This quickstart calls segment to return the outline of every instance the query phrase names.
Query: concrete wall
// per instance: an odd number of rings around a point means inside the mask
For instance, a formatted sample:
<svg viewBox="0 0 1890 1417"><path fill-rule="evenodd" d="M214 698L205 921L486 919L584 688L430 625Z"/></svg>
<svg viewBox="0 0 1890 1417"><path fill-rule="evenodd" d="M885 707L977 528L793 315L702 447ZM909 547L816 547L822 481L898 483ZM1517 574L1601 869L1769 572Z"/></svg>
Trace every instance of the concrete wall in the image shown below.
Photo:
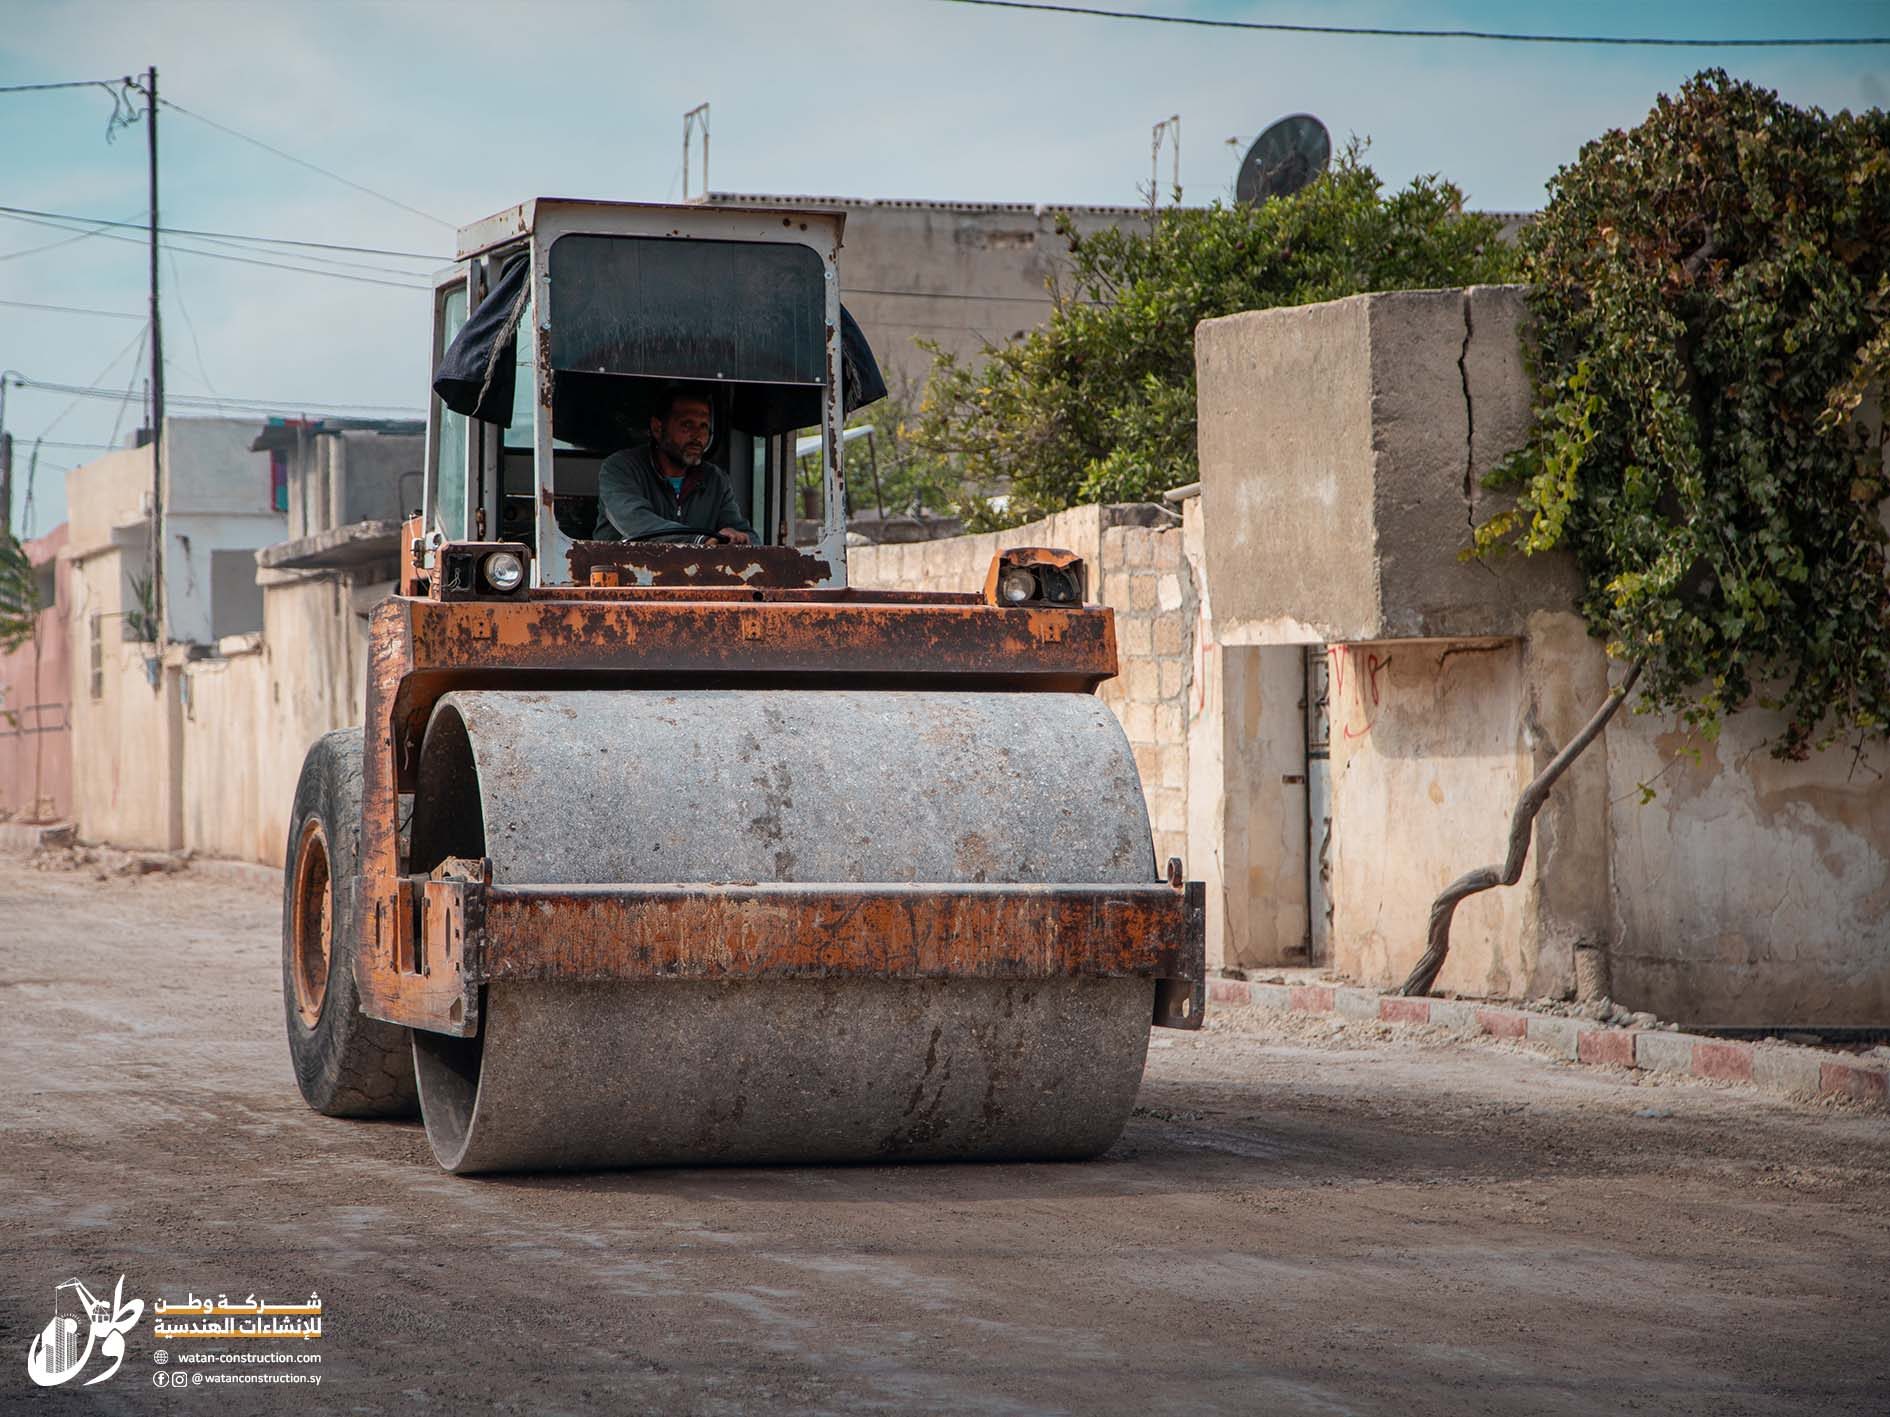
<svg viewBox="0 0 1890 1417"><path fill-rule="evenodd" d="M141 554L106 545L87 554L68 548L71 595L66 621L71 642L70 689L74 816L83 837L134 848L168 850L182 846L180 703L176 670L160 664L153 645L127 637L128 614L135 608L129 589L129 576L144 563Z"/></svg>
<svg viewBox="0 0 1890 1417"><path fill-rule="evenodd" d="M66 609L72 593L69 566L58 557L68 538L65 525L24 544L29 558L42 574L36 640L0 657L0 814L30 821L65 819L72 810L70 732L71 654Z"/></svg>
<svg viewBox="0 0 1890 1417"><path fill-rule="evenodd" d="M1605 661L1590 649L1577 616L1538 615L1527 639L1380 642L1336 647L1331 651L1333 963L1341 973L1366 983L1390 985L1405 977L1425 948L1429 908L1437 893L1460 874L1504 860L1512 810L1524 787L1579 729L1605 693ZM1605 943L1609 926L1606 760L1598 750L1577 761L1537 819L1537 835L1518 886L1479 894L1459 906L1440 988L1475 995L1534 997L1567 993L1574 985L1572 949L1579 938Z"/></svg>
<svg viewBox="0 0 1890 1417"><path fill-rule="evenodd" d="M1728 720L1717 743L1705 743L1654 717L1620 718L1607 734L1615 942L1612 963L1616 994L1674 1018L1699 1023L1768 1024L1806 1022L1882 1024L1890 1020L1890 755L1880 743L1857 764L1843 746L1799 764L1771 758L1767 743L1783 726L1770 712L1754 710ZM1641 802L1640 783L1653 787L1654 800Z"/></svg>
<svg viewBox="0 0 1890 1417"><path fill-rule="evenodd" d="M274 735L273 698L262 634L257 633L224 640L219 655L182 665L183 847L208 856L280 863L282 833L270 830L287 815L288 802L275 802L278 773L272 770L284 735Z"/></svg>
<svg viewBox="0 0 1890 1417"><path fill-rule="evenodd" d="M1464 291L1393 292L1204 321L1197 330L1200 459L1208 574L1216 585L1222 644L1328 643L1518 634L1532 610L1570 605L1577 590L1571 564L1561 557L1463 563L1470 525L1501 505L1479 485L1526 429L1529 389L1519 335L1523 299L1517 287L1479 287Z"/></svg>
<svg viewBox="0 0 1890 1417"><path fill-rule="evenodd" d="M223 640L216 655L183 666L183 846L202 854L282 865L293 795L307 748L322 733L360 723L365 689L366 620L360 606L391 587L356 594L345 580L330 576L297 576L264 572L264 627L259 633Z"/></svg>
<svg viewBox="0 0 1890 1417"><path fill-rule="evenodd" d="M252 419L179 419L166 421L165 615L171 643L163 653L137 637L139 606L131 583L147 573L153 452L150 447L112 452L68 474L69 540L62 554L71 587L64 615L71 648L69 671L73 813L84 837L142 849L181 850L197 835L244 830L227 824L205 827L211 817L244 818L246 806L221 806L228 784L217 776L214 799L195 803L191 785L207 783L206 774L242 774L250 762L248 745L272 742L265 734L224 738L202 735L194 768L189 753L192 666L221 630L255 617L258 595L241 585L218 596L218 573L240 575L246 559L252 583L254 549L280 539L287 519L271 507L268 457L248 450L261 424Z"/></svg>
<svg viewBox="0 0 1890 1417"><path fill-rule="evenodd" d="M1153 507L1081 507L1013 530L929 542L852 548L849 552L849 582L860 587L965 591L981 589L992 557L1001 549L1029 545L1061 547L1082 556L1090 568L1090 600L1115 609L1120 673L1100 688L1099 696L1121 720L1135 756L1149 808L1158 869L1173 855L1188 860L1188 703L1194 663L1190 635L1196 597L1193 575L1182 550L1183 533L1170 516Z"/></svg>
<svg viewBox="0 0 1890 1417"><path fill-rule="evenodd" d="M1470 524L1498 507L1476 484L1523 436L1531 393L1520 362L1523 310L1514 290L1392 293L1205 323L1198 332L1204 581L1209 588L1222 724L1197 723L1220 738L1223 792L1250 795L1258 817L1286 808L1273 768L1243 776L1235 746L1272 737L1238 691L1233 647L1331 640L1334 965L1363 982L1395 983L1422 952L1430 900L1460 873L1501 861L1514 802L1526 784L1602 702L1611 667L1574 613L1574 569L1558 557L1482 568L1457 561ZM1751 709L1730 720L1718 744L1692 743L1669 722L1623 714L1557 787L1540 817L1521 884L1475 897L1459 909L1442 987L1479 995L1552 995L1572 988L1572 948L1582 939L1609 946L1618 1001L1690 1022L1884 1022L1890 1009L1890 752L1855 765L1844 750L1797 764L1773 761L1765 747L1777 724ZM1193 801L1190 819L1229 856L1279 864L1282 844L1241 828L1235 802ZM1243 895L1229 870L1226 900ZM1260 899L1264 872L1244 895ZM1282 671L1272 703L1289 693Z"/></svg>

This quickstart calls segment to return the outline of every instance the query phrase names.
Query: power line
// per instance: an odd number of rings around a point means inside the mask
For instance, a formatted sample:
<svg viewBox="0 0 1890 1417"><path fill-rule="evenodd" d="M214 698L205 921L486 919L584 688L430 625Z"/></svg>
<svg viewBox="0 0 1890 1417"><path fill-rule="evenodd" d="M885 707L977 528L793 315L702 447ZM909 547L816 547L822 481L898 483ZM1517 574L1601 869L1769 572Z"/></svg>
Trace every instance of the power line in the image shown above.
<svg viewBox="0 0 1890 1417"><path fill-rule="evenodd" d="M424 411L408 406L393 406L364 403L321 403L297 399L274 399L247 397L175 394L167 393L167 402L213 409L222 405L241 408L245 411L271 411L294 410L339 414L369 412L403 415L413 419L424 418ZM125 396L122 390L96 385L77 385L38 380L15 375L12 379L14 387L84 397L122 400Z"/></svg>
<svg viewBox="0 0 1890 1417"><path fill-rule="evenodd" d="M114 423L109 436L112 442L116 443L123 416L134 393L144 353L144 344L141 340L138 354L133 360L127 383L124 397L119 403L114 416ZM151 327L147 324L145 334L149 335ZM148 406L143 412L150 413Z"/></svg>
<svg viewBox="0 0 1890 1417"><path fill-rule="evenodd" d="M454 224L312 163L179 105L168 99L160 99L162 105L228 135L360 192L451 230L455 228Z"/></svg>
<svg viewBox="0 0 1890 1417"><path fill-rule="evenodd" d="M166 243L166 249L206 258L260 266L341 280L418 291L431 290L430 284L420 283L417 278L402 281L384 280L369 276L353 275L339 271L263 260L222 251L210 251L191 246L179 245L175 241ZM61 230L72 229L55 221L0 212L4 219ZM149 248L148 241L107 231L85 233L98 236L102 239ZM415 277L415 273L389 268L366 268L382 270L389 275Z"/></svg>
<svg viewBox="0 0 1890 1417"><path fill-rule="evenodd" d="M195 357L200 376L213 395L218 393L213 382L208 374L194 322L182 295L181 277L174 254L168 251L173 279L172 286L175 300L191 338Z"/></svg>
<svg viewBox="0 0 1890 1417"><path fill-rule="evenodd" d="M106 79L96 79L7 86L0 87L0 93L36 92L53 90L98 87L112 90L113 86L131 83L128 77L114 77Z"/></svg>
<svg viewBox="0 0 1890 1417"><path fill-rule="evenodd" d="M52 312L120 319L144 320L146 316L139 314L50 304L0 299L0 306Z"/></svg>
<svg viewBox="0 0 1890 1417"><path fill-rule="evenodd" d="M1789 38L1785 37L1719 39L1588 35L1552 35L1472 30L1433 30L1379 27L1352 27L1218 19L1102 9L1094 7L1043 3L1038 0L939 0L946 3L1208 28L1341 36L1471 40L1516 43L1686 48L1757 48L1879 46L1890 45L1890 36Z"/></svg>
<svg viewBox="0 0 1890 1417"><path fill-rule="evenodd" d="M141 355L150 326L147 320L136 337L117 353L92 381L95 386L136 346ZM41 430L41 438L53 431L77 406L82 396L75 396L55 418ZM35 382L15 373L12 377L15 388L31 387ZM116 396L116 390L110 392Z"/></svg>
<svg viewBox="0 0 1890 1417"><path fill-rule="evenodd" d="M353 245L269 237L257 235L159 226L159 234L358 254L366 254L439 263L451 259L437 254L402 251ZM120 221L0 205L0 213L17 216L144 231L145 222L129 220Z"/></svg>
<svg viewBox="0 0 1890 1417"><path fill-rule="evenodd" d="M94 236L102 234L110 223L102 223L89 230L80 232L65 239L0 255L0 261L6 261L64 247ZM70 227L57 227L61 230L70 230Z"/></svg>

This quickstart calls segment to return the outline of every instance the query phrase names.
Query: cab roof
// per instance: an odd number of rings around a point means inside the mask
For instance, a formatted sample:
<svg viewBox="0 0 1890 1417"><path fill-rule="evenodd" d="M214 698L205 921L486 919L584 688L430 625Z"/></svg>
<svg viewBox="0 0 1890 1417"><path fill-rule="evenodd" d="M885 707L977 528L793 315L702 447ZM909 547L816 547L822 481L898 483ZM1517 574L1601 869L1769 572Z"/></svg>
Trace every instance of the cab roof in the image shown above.
<svg viewBox="0 0 1890 1417"><path fill-rule="evenodd" d="M575 226L600 234L688 237L698 235L725 239L751 223L758 229L780 223L799 226L816 239L825 234L837 250L844 229L845 212L831 207L737 204L708 201L674 204L540 197L532 198L458 230L456 259L465 260L530 235L549 220L567 230Z"/></svg>

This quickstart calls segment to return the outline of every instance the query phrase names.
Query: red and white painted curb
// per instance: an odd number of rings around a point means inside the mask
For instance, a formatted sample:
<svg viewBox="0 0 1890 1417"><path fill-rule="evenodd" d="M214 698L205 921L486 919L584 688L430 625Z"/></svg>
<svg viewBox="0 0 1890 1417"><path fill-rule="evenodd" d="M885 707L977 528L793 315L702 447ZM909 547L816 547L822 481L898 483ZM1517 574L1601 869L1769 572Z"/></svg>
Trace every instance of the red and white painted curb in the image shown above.
<svg viewBox="0 0 1890 1417"><path fill-rule="evenodd" d="M1764 1090L1806 1097L1835 1096L1890 1112L1890 1064L1848 1058L1792 1044L1734 1041L1668 1030L1618 1027L1584 1019L1487 1004L1480 1001L1403 997L1351 986L1266 984L1222 978L1209 980L1208 1001L1281 1011L1323 1013L1401 1024L1430 1024L1543 1046L1569 1061L1752 1084Z"/></svg>

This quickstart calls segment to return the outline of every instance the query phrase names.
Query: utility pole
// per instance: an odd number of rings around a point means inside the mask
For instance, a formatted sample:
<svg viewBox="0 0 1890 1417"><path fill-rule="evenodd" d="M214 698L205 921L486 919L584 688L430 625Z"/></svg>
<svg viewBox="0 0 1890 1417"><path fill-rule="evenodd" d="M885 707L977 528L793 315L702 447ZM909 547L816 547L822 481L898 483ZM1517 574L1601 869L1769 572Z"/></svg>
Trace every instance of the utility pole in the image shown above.
<svg viewBox="0 0 1890 1417"><path fill-rule="evenodd" d="M12 438L5 433L5 408L6 386L12 375L12 370L0 371L0 537L9 535L11 530Z"/></svg>
<svg viewBox="0 0 1890 1417"><path fill-rule="evenodd" d="M166 639L166 600L163 567L164 553L164 372L161 333L159 287L158 88L155 66L146 71L149 207L149 340L151 353L152 445L153 476L149 558L155 638L160 651Z"/></svg>
<svg viewBox="0 0 1890 1417"><path fill-rule="evenodd" d="M0 541L9 538L12 533L13 439L11 434L0 432Z"/></svg>

